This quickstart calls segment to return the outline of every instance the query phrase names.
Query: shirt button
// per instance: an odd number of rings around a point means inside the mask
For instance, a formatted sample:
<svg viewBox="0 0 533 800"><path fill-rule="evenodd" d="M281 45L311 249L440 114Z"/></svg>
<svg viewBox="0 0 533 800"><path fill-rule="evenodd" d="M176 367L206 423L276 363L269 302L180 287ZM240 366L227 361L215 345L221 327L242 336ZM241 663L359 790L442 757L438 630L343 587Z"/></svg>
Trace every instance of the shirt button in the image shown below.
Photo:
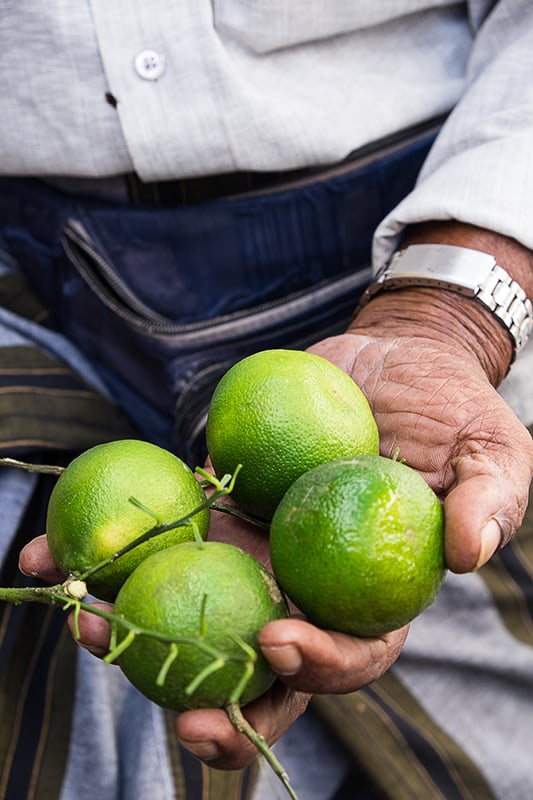
<svg viewBox="0 0 533 800"><path fill-rule="evenodd" d="M163 55L153 50L148 49L140 52L134 59L134 67L138 75L145 80L156 80L165 72L165 60Z"/></svg>

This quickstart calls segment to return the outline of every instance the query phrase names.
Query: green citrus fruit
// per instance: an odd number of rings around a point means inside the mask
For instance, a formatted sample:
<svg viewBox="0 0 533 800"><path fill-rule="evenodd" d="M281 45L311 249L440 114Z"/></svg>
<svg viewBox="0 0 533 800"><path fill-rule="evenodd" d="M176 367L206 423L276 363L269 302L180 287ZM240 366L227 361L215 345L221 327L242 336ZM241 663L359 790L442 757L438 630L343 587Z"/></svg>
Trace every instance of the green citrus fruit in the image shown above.
<svg viewBox="0 0 533 800"><path fill-rule="evenodd" d="M154 554L140 564L124 584L116 598L115 613L140 627L173 637L185 637L188 641L178 643L178 655L171 665L162 685L158 685L158 676L169 654L169 645L140 634L120 657L119 664L128 679L147 697L163 707L178 711L190 708L223 707L245 674L245 665L249 657L238 640L243 641L254 650L257 658L252 675L239 702L246 703L264 693L272 684L275 676L257 646L257 633L267 622L288 616L285 600L273 576L250 555L235 546L218 542L207 542L200 546L196 543L185 543ZM191 694L186 691L191 682L216 660L217 654L222 658L221 666L202 681ZM212 648L215 652L206 652L201 646Z"/></svg>
<svg viewBox="0 0 533 800"><path fill-rule="evenodd" d="M46 528L48 545L57 564L65 574L80 575L158 524L166 524L179 519L198 507L205 497L202 489L187 465L172 453L148 442L130 439L114 441L92 447L74 459L60 476L51 494L48 507ZM139 562L152 552L194 537L193 526L189 523L152 538L97 572L86 582L91 593L104 600L113 600L122 583ZM209 510L204 509L193 517L201 537L206 538L209 521ZM141 503L144 509L131 502L130 497Z"/></svg>
<svg viewBox="0 0 533 800"><path fill-rule="evenodd" d="M208 450L217 476L234 472L237 465L242 465L232 496L243 509L261 518L270 519L283 494L298 476L319 464L341 457L379 452L378 430L367 400L357 385L345 372L322 357L307 352L277 349L261 351L238 362L224 375L214 391L209 410L206 433Z"/></svg>
<svg viewBox="0 0 533 800"><path fill-rule="evenodd" d="M312 622L322 627L361 636L376 636L403 626L433 602L445 577L443 511L438 498L418 473L404 464L381 456L367 455L321 465L300 477L290 488L277 508L271 524L270 545L273 571L284 591Z"/></svg>

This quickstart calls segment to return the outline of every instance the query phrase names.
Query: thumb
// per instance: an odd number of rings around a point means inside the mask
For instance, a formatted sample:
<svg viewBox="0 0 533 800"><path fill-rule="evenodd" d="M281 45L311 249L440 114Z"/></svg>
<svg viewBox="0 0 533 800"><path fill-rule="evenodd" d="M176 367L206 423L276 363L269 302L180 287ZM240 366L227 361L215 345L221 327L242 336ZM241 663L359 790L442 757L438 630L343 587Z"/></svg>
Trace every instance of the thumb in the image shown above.
<svg viewBox="0 0 533 800"><path fill-rule="evenodd" d="M448 495L444 503L446 560L450 570L460 573L476 570L489 560L496 550L508 542L519 528L527 507L529 487L531 478L530 467L531 462L526 455L523 450L521 462L510 464L509 452L505 454L506 464L504 468L491 457L469 456L460 460L456 466L457 484Z"/></svg>

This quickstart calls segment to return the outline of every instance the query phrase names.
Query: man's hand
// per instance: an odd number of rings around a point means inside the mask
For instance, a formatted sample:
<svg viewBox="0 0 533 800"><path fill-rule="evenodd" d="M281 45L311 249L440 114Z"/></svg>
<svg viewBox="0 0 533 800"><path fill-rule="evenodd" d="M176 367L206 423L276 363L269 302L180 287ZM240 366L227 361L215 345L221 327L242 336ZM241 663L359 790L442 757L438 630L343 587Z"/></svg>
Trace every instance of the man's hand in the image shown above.
<svg viewBox="0 0 533 800"><path fill-rule="evenodd" d="M529 433L492 386L478 360L462 344L449 341L445 344L440 337L423 336L411 322L397 323L396 330L384 331L378 336L355 326L350 333L324 341L312 348L314 352L332 360L350 374L366 394L374 413L380 433L380 448L383 455L392 456L396 448L407 464L418 471L444 502L446 559L448 568L457 572L471 571L485 563L499 546L504 545L518 530L527 506L529 488L533 472L533 442Z"/></svg>
<svg viewBox="0 0 533 800"><path fill-rule="evenodd" d="M495 549L517 530L525 510L533 466L533 442L525 429L490 384L478 361L461 344L445 343L438 337L427 337L398 323L395 335L385 332L377 337L354 327L352 332L323 341L311 349L346 370L367 394L380 430L382 454L391 456L397 447L409 465L418 470L445 502L446 548L448 566L455 571L471 570L485 562ZM318 629L300 618L269 623L259 634L260 647L279 677L271 691L246 707L245 714L256 729L273 744L303 712L312 693L336 693L356 690L384 675L399 655L407 633L406 629L375 639L360 639ZM235 769L250 763L256 755L248 740L235 730L222 710L185 711L176 720L177 737L198 757L219 768ZM269 566L267 534L227 514L215 511L209 537L239 545ZM41 536L21 552L21 569L51 581L61 579ZM106 654L110 634L106 622L86 613L80 618L81 644L99 656Z"/></svg>

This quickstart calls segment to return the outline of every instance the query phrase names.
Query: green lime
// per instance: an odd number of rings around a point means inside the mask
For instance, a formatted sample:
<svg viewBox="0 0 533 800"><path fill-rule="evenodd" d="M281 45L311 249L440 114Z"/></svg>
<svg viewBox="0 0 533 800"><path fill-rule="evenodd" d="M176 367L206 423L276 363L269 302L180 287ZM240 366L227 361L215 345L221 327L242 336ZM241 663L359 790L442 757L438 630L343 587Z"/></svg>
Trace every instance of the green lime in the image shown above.
<svg viewBox="0 0 533 800"><path fill-rule="evenodd" d="M59 477L49 500L46 528L48 545L57 564L66 575L80 575L158 524L170 523L183 517L198 507L205 497L202 489L189 467L179 458L163 448L140 440L119 440L91 447L73 460ZM155 551L194 537L193 524L189 523L152 538L97 572L87 580L89 591L103 600L113 600L122 583L143 558ZM192 518L201 537L206 538L209 522L209 509L204 509ZM141 503L143 508L133 503L131 499Z"/></svg>
<svg viewBox="0 0 533 800"><path fill-rule="evenodd" d="M271 523L270 544L273 571L284 591L310 620L321 627L362 636L377 636L405 625L433 602L445 577L443 510L437 496L418 473L404 464L381 456L364 455L356 458L338 460L316 467L296 480L279 504Z"/></svg>
<svg viewBox="0 0 533 800"><path fill-rule="evenodd" d="M237 465L242 465L232 496L242 508L260 518L270 519L282 496L297 477L317 465L340 457L379 452L378 430L367 400L361 390L345 372L322 357L307 352L277 349L261 351L238 362L222 377L214 392L209 410L206 433L208 450L217 476L234 472Z"/></svg>
<svg viewBox="0 0 533 800"><path fill-rule="evenodd" d="M252 648L256 658L254 669L239 701L243 704L261 695L271 686L275 676L257 644L257 633L267 622L288 616L285 600L273 576L249 554L234 546L218 542L206 542L202 546L195 543L183 543L154 554L141 563L124 584L116 598L115 613L142 628L187 640L178 643L178 652L162 683L158 678L170 651L170 645L140 634L120 657L119 664L128 679L147 697L163 707L178 711L190 708L221 707L226 704L243 677L250 657L241 642ZM192 693L187 691L194 680L213 664L219 667L201 681ZM126 634L121 630L119 640Z"/></svg>

